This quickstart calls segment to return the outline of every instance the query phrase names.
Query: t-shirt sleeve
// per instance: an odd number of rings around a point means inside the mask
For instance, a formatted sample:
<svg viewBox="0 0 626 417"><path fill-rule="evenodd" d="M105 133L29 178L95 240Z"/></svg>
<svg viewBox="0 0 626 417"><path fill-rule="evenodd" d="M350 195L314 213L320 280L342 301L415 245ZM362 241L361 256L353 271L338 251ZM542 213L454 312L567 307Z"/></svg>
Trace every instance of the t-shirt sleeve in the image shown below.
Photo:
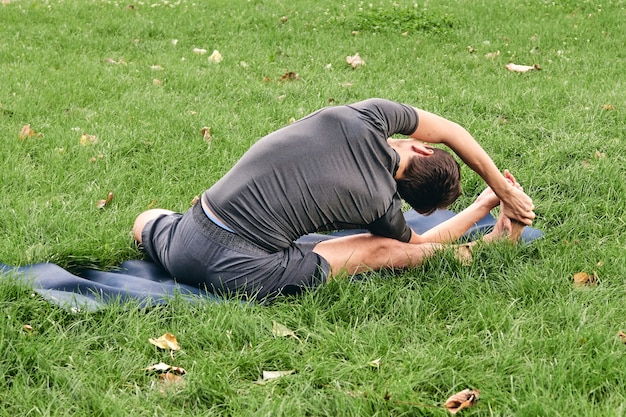
<svg viewBox="0 0 626 417"><path fill-rule="evenodd" d="M374 98L355 103L349 106L359 112L363 118L380 130L384 132L387 138L395 134L410 135L414 133L418 125L418 117L417 113L413 107L400 103L384 99Z"/></svg>
<svg viewBox="0 0 626 417"><path fill-rule="evenodd" d="M399 197L394 199L390 207L385 214L378 219L368 225L367 228L372 234L395 239L406 243L410 241L411 235L411 230L407 223L401 210L402 201Z"/></svg>

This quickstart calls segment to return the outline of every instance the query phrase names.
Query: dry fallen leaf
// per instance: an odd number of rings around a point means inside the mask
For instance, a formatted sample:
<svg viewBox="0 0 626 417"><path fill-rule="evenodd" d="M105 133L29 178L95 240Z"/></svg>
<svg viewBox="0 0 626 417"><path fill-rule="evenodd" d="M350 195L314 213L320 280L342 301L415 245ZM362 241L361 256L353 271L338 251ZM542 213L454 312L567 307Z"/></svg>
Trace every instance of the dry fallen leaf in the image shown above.
<svg viewBox="0 0 626 417"><path fill-rule="evenodd" d="M500 51L498 49L497 51L488 53L486 54L485 55L486 58L494 60L493 59L500 55Z"/></svg>
<svg viewBox="0 0 626 417"><path fill-rule="evenodd" d="M573 275L574 285L577 286L583 286L585 285L590 286L598 284L598 276L597 271L590 275L583 271L584 272L578 272Z"/></svg>
<svg viewBox="0 0 626 417"><path fill-rule="evenodd" d="M113 197L113 193L111 192L109 192L106 199L97 201L96 206L98 209L102 209L112 201Z"/></svg>
<svg viewBox="0 0 626 417"><path fill-rule="evenodd" d="M197 196L194 196L190 203L191 206L194 206L199 200L200 202L200 197L196 195Z"/></svg>
<svg viewBox="0 0 626 417"><path fill-rule="evenodd" d="M615 106L611 104L603 104L602 107L602 109L606 111L610 111L615 110Z"/></svg>
<svg viewBox="0 0 626 417"><path fill-rule="evenodd" d="M368 362L367 364L371 367L378 369L380 368L381 360L381 358L378 358Z"/></svg>
<svg viewBox="0 0 626 417"><path fill-rule="evenodd" d="M299 74L291 71L289 71L287 72L280 77L281 81L293 81L300 80L300 78Z"/></svg>
<svg viewBox="0 0 626 417"><path fill-rule="evenodd" d="M535 64L531 66L525 65L520 65L512 63L510 63L506 65L505 66L506 69L512 72L525 73L534 70L538 70L542 69L538 66L540 65Z"/></svg>
<svg viewBox="0 0 626 417"><path fill-rule="evenodd" d="M116 61L115 59L111 58L106 58L105 57L104 62L108 64L119 65L126 65L126 61L122 58Z"/></svg>
<svg viewBox="0 0 626 417"><path fill-rule="evenodd" d="M205 141L209 144L211 143L212 136L211 135L211 128L207 126L205 126L200 131Z"/></svg>
<svg viewBox="0 0 626 417"><path fill-rule="evenodd" d="M153 65L149 68L151 68L151 70L155 71L159 71L163 70L163 67L159 65Z"/></svg>
<svg viewBox="0 0 626 417"><path fill-rule="evenodd" d="M623 343L624 342L626 345L626 333L625 333L621 331L619 331L617 335L619 336Z"/></svg>
<svg viewBox="0 0 626 417"><path fill-rule="evenodd" d="M176 350L180 350L180 347L174 335L170 333L165 333L160 337L155 339L150 337L149 342L154 345L161 349L174 351Z"/></svg>
<svg viewBox="0 0 626 417"><path fill-rule="evenodd" d="M186 374L186 372L183 368L170 366L162 362L144 369L149 372L155 372L159 374L160 384L159 390L163 394L165 394L167 390L180 386L186 383L182 376ZM152 387L153 389L156 385L153 381Z"/></svg>
<svg viewBox="0 0 626 417"><path fill-rule="evenodd" d="M207 53L207 51L206 49L198 48L193 48L193 52L194 54L203 55Z"/></svg>
<svg viewBox="0 0 626 417"><path fill-rule="evenodd" d="M96 136L83 133L80 138L80 141L79 141L82 146L97 144L98 143L98 139Z"/></svg>
<svg viewBox="0 0 626 417"><path fill-rule="evenodd" d="M173 373L167 372L162 374L159 377L163 382L176 385L181 383L185 380L179 375Z"/></svg>
<svg viewBox="0 0 626 417"><path fill-rule="evenodd" d="M274 337L292 337L299 340L297 336L294 331L283 325L275 321L272 321L272 333Z"/></svg>
<svg viewBox="0 0 626 417"><path fill-rule="evenodd" d="M347 56L345 61L355 69L361 66L365 65L365 61L362 59L358 53L357 53L353 56Z"/></svg>
<svg viewBox="0 0 626 417"><path fill-rule="evenodd" d="M606 154L597 150L595 152L595 158L598 159L602 159L606 158Z"/></svg>
<svg viewBox="0 0 626 417"><path fill-rule="evenodd" d="M479 400L480 390L475 390L466 389L448 398L444 405L445 408L452 414L456 414L457 412L470 407L476 404L476 402Z"/></svg>
<svg viewBox="0 0 626 417"><path fill-rule="evenodd" d="M39 133L38 133L31 129L30 124L23 126L20 132L18 137L20 140L24 140L28 138L33 137L41 138L43 134Z"/></svg>
<svg viewBox="0 0 626 417"><path fill-rule="evenodd" d="M208 57L208 61L214 63L220 63L223 59L222 55L220 53L218 50L214 50L212 54Z"/></svg>
<svg viewBox="0 0 626 417"><path fill-rule="evenodd" d="M462 244L464 245L459 245L454 248L454 256L456 260L460 262L464 266L471 266L473 258L472 257L472 252L470 244Z"/></svg>
<svg viewBox="0 0 626 417"><path fill-rule="evenodd" d="M145 367L145 371L151 372L162 373L172 373L180 375L186 374L186 370L180 367L172 366L162 362L157 363L146 368Z"/></svg>
<svg viewBox="0 0 626 417"><path fill-rule="evenodd" d="M28 324L24 324L26 325L23 325L23 330L27 332L32 332L33 330L32 326Z"/></svg>
<svg viewBox="0 0 626 417"><path fill-rule="evenodd" d="M262 372L262 376L259 380L255 381L256 384L263 385L268 381L283 377L289 375L293 374L296 370L288 370L286 371L264 371Z"/></svg>

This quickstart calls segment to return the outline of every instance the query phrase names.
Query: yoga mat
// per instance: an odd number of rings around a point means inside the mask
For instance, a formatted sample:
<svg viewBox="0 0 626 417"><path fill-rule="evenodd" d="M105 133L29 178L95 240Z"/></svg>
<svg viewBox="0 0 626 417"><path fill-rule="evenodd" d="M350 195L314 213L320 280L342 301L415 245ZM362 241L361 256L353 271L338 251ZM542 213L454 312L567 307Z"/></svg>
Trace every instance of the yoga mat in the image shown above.
<svg viewBox="0 0 626 417"><path fill-rule="evenodd" d="M112 303L135 302L141 307L148 307L166 303L174 297L180 297L191 302L209 301L218 302L226 300L195 287L178 283L162 268L147 260L130 260L122 263L115 270L105 271L87 268L72 273L53 263L42 263L17 267L0 263L0 278L12 277L21 283L31 288L46 300L70 311L97 311ZM428 216L423 216L412 210L404 213L408 224L418 233L423 233L457 214L448 210L439 210ZM490 214L479 221L464 235L464 239L471 240L476 238L492 229L496 221ZM343 236L366 232L365 230L347 230L326 234L309 234L297 240L301 242L315 242ZM523 242L529 243L543 235L541 231L526 226L521 237Z"/></svg>

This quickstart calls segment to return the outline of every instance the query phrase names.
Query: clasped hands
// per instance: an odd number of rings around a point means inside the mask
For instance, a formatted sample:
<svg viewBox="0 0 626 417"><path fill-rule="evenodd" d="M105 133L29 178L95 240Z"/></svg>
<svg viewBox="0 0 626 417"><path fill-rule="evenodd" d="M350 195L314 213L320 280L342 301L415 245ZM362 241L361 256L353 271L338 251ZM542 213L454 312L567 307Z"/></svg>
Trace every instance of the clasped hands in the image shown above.
<svg viewBox="0 0 626 417"><path fill-rule="evenodd" d="M534 205L531 198L524 192L522 187L508 170L504 170L504 177L510 186L506 192L499 196L488 186L476 199L477 203L484 204L492 209L499 205L501 206L501 214L499 220L500 225L504 230L509 231L512 229L512 222L517 222L523 225L531 225L534 218L535 218Z"/></svg>

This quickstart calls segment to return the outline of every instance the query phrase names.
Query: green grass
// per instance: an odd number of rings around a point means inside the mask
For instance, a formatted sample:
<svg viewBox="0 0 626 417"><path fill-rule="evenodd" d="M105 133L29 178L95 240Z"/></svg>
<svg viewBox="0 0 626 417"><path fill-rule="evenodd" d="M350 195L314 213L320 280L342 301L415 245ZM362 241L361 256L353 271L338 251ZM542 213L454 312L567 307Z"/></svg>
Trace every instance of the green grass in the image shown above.
<svg viewBox="0 0 626 417"><path fill-rule="evenodd" d="M51 261L66 267L91 264L104 269L140 255L129 234L137 213L153 205L183 211L192 199L223 175L249 146L261 136L323 106L379 96L406 102L451 118L470 129L501 168L510 168L536 202L538 217L535 223L547 236L529 247L480 246L470 267L461 267L447 252L402 275L373 274L366 280L337 282L313 292L266 306L232 304L188 304L181 300L146 311L126 303L97 313L72 314L47 303L7 277L0 281L0 415L354 415L448 415L440 406L451 394L468 387L481 389L481 401L465 415L530 416L618 416L626 414L625 347L616 333L626 329L625 123L626 55L623 45L624 1L485 1L420 2L303 0L298 2L263 0L139 2L9 0L0 5L0 261L14 265ZM186 368L185 384L162 394L157 378L142 369L161 361ZM168 331L176 335L183 349L172 358L147 342ZM483 188L480 178L463 168L464 195L454 208L468 204ZM600 284L589 288L573 288L572 275L578 271L597 272ZM297 373L261 385L255 384L263 370L293 370ZM540 71L514 75L503 68L509 62L542 66ZM272 336L273 319L295 331L299 340ZM367 64L354 71L344 60L358 51ZM27 124L42 136L18 140L20 129ZM99 211L94 204L113 190L113 203ZM224 55L221 64L209 63L207 58L215 48ZM82 133L98 136L97 144L80 145ZM213 138L209 147L199 131L210 125ZM297 82L279 80L288 70L300 74ZM206 55L194 54L193 48L207 49ZM367 364L380 357L379 369Z"/></svg>

